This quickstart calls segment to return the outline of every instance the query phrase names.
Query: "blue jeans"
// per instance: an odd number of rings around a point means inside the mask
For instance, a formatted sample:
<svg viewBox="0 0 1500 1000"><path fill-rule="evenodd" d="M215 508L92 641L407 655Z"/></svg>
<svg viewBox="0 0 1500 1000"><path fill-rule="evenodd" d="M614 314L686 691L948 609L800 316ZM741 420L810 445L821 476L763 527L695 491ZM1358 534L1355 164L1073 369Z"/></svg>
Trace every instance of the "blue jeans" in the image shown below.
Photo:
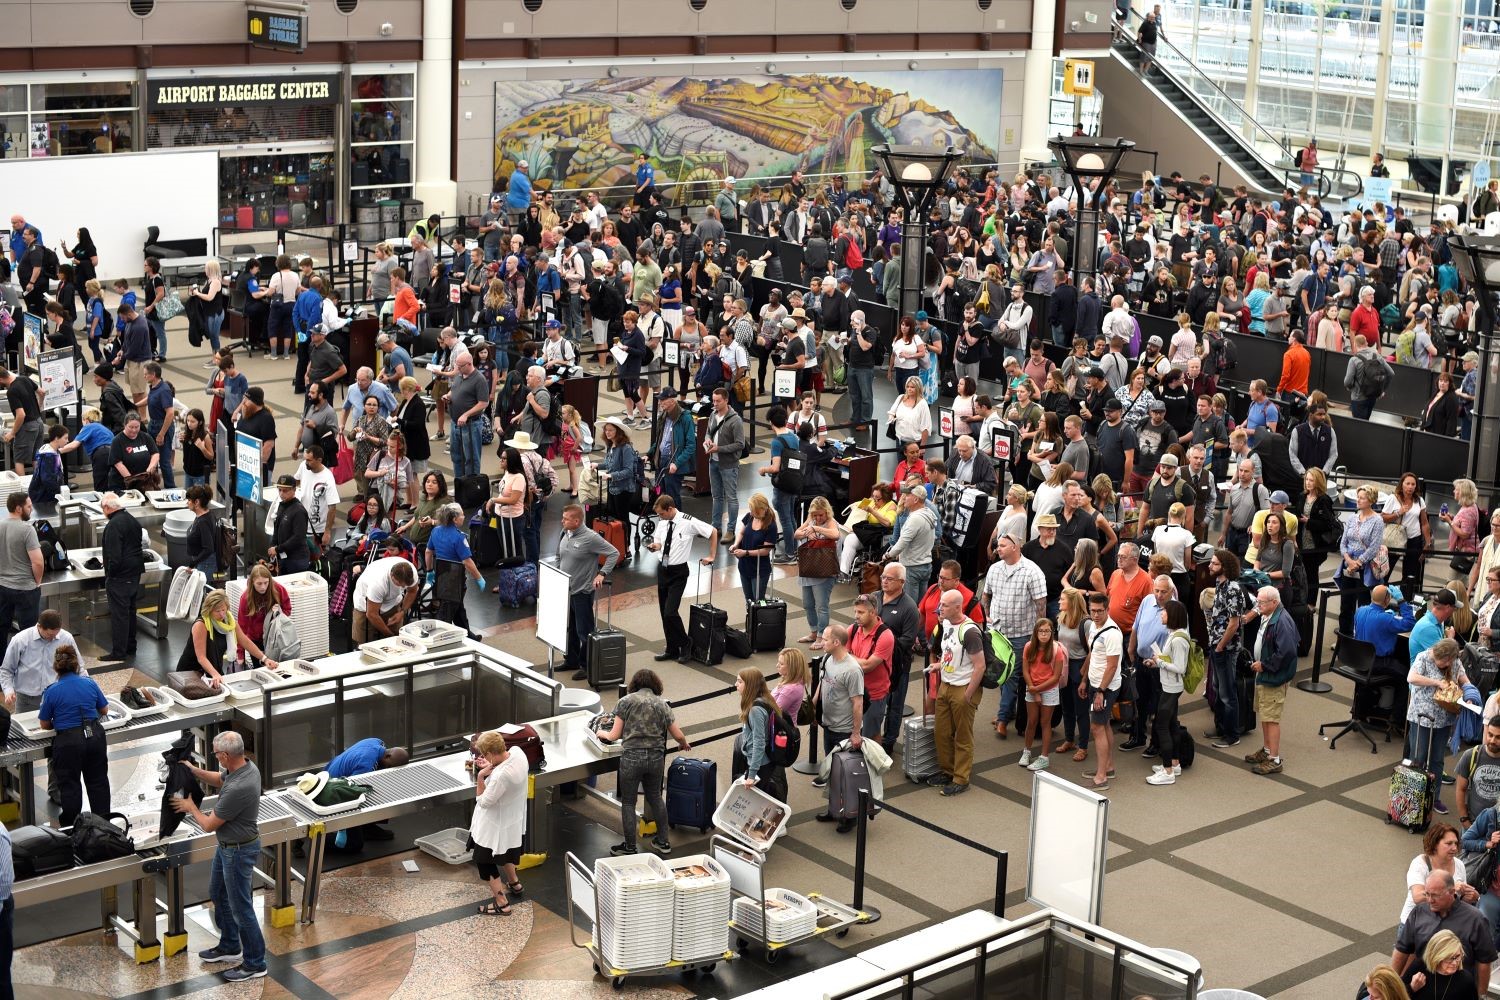
<svg viewBox="0 0 1500 1000"><path fill-rule="evenodd" d="M220 349L220 333L224 317L223 311L216 314L204 316L202 322L204 333L209 341L214 352L217 353Z"/></svg>
<svg viewBox="0 0 1500 1000"><path fill-rule="evenodd" d="M683 473L671 473L663 471L659 477L658 483L662 493L670 496L678 509L682 508L682 487Z"/></svg>
<svg viewBox="0 0 1500 1000"><path fill-rule="evenodd" d="M1066 339L1066 335L1061 325L1057 324L1051 324L1050 328L1051 332L1052 342L1058 346L1071 347L1070 343Z"/></svg>
<svg viewBox="0 0 1500 1000"><path fill-rule="evenodd" d="M888 750L896 745L902 723L911 673L911 652L897 650L893 658L890 692L885 700L887 709L883 727L882 745Z"/></svg>
<svg viewBox="0 0 1500 1000"><path fill-rule="evenodd" d="M563 313L565 326L569 337L576 343L584 337L583 306L581 295L571 295L563 302Z"/></svg>
<svg viewBox="0 0 1500 1000"><path fill-rule="evenodd" d="M1351 414L1355 420L1368 420L1372 414L1376 399L1351 399L1350 406Z"/></svg>
<svg viewBox="0 0 1500 1000"><path fill-rule="evenodd" d="M1002 365L1004 358L1014 358L1019 363L1024 365L1026 361L1026 351L1024 347L1012 347L1006 346L1002 348Z"/></svg>
<svg viewBox="0 0 1500 1000"><path fill-rule="evenodd" d="M459 477L477 475L480 469L481 445L481 429L477 416L471 418L462 426L455 419L452 423L449 443L450 455L453 464L455 478Z"/></svg>
<svg viewBox="0 0 1500 1000"><path fill-rule="evenodd" d="M173 466L175 445L175 426L168 429L159 448L159 466L163 479L163 489L176 489L175 475ZM156 424L148 429L153 441L161 428L161 424Z"/></svg>
<svg viewBox="0 0 1500 1000"><path fill-rule="evenodd" d="M39 588L18 589L0 586L0 644L8 643L11 634L11 623L14 618L15 631L19 632L36 624L39 615L41 594Z"/></svg>
<svg viewBox="0 0 1500 1000"><path fill-rule="evenodd" d="M851 421L857 425L867 425L873 420L873 387L874 371L873 367L857 367L850 365L847 368L847 378L851 407Z"/></svg>
<svg viewBox="0 0 1500 1000"><path fill-rule="evenodd" d="M890 698L889 694L881 699L871 699L869 706L865 710L862 717L861 732L862 737L877 740L881 738ZM899 719L901 715L900 707L891 707Z"/></svg>
<svg viewBox="0 0 1500 1000"><path fill-rule="evenodd" d="M1432 784L1435 804L1441 800L1441 783L1438 779L1442 775L1449 742L1450 724L1431 727L1421 721L1408 727L1404 757L1421 766L1433 779Z"/></svg>
<svg viewBox="0 0 1500 1000"><path fill-rule="evenodd" d="M906 566L906 580L904 586L904 594L911 598L914 604L920 604L922 598L927 590L931 573L932 565L929 561L928 563Z"/></svg>
<svg viewBox="0 0 1500 1000"><path fill-rule="evenodd" d="M830 600L835 578L812 579L803 582L802 589L806 615L810 628L821 636L822 631L830 624Z"/></svg>
<svg viewBox="0 0 1500 1000"><path fill-rule="evenodd" d="M1226 523L1223 538L1223 544L1226 549L1234 553L1238 558L1243 559L1248 548L1250 540L1250 532L1246 529L1238 529Z"/></svg>
<svg viewBox="0 0 1500 1000"><path fill-rule="evenodd" d="M779 523L778 527L779 533L778 548L783 555L795 556L799 544L793 535L800 523L796 518L797 497L773 488L772 503Z"/></svg>
<svg viewBox="0 0 1500 1000"><path fill-rule="evenodd" d="M1214 710L1215 725L1220 736L1231 739L1240 735L1236 667L1238 659L1238 647L1232 646L1221 652L1210 646L1207 652L1216 698Z"/></svg>
<svg viewBox="0 0 1500 1000"><path fill-rule="evenodd" d="M211 578L218 571L218 561L216 553L211 553L203 558L194 568L202 572L207 577Z"/></svg>
<svg viewBox="0 0 1500 1000"><path fill-rule="evenodd" d="M148 323L151 333L154 353L159 360L163 361L167 360L167 342L164 321L157 319L153 316L147 316Z"/></svg>
<svg viewBox="0 0 1500 1000"><path fill-rule="evenodd" d="M727 512L727 529L733 531L739 520L738 480L740 471L738 462L721 462L711 459L708 464L712 496L712 510L711 523L716 531L724 531L726 525L725 516Z"/></svg>
<svg viewBox="0 0 1500 1000"><path fill-rule="evenodd" d="M260 854L260 842L258 838L238 847L218 846L212 861L209 893L214 909L214 919L220 933L219 948L230 953L243 953L242 969L258 972L266 967L265 942L257 920L253 898L253 871Z"/></svg>
<svg viewBox="0 0 1500 1000"><path fill-rule="evenodd" d="M197 476L185 474L184 479L185 483L185 487L191 487L197 485L208 485L209 481L209 476Z"/></svg>

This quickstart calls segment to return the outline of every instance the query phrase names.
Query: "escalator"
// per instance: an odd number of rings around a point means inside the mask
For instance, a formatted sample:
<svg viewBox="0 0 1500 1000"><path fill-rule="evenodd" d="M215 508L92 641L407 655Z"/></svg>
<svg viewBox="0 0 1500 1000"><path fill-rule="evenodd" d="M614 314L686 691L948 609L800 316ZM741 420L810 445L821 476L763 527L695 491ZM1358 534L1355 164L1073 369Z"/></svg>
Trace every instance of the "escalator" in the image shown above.
<svg viewBox="0 0 1500 1000"><path fill-rule="evenodd" d="M1297 186L1292 152L1284 143L1249 116L1241 105L1184 54L1164 38L1159 38L1154 64L1143 74L1140 68L1141 54L1134 39L1141 17L1132 10L1129 26L1118 34L1111 48L1114 64L1125 69L1180 116L1214 152L1244 177L1249 187L1267 196L1280 197L1291 178L1292 186ZM1317 192L1326 197L1333 186L1328 176L1318 177Z"/></svg>

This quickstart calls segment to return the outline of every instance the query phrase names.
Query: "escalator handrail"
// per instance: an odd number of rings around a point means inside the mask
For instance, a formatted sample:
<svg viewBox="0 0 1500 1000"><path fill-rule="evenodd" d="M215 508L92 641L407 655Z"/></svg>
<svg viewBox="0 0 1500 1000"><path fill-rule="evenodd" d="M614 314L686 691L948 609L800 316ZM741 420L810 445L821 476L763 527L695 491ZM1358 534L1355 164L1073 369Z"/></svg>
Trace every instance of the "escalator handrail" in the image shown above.
<svg viewBox="0 0 1500 1000"><path fill-rule="evenodd" d="M1159 35L1158 48L1164 46L1195 71L1204 81L1226 101L1239 109L1244 120L1284 154L1288 161L1292 160L1293 153L1283 142L1245 111L1243 104L1234 98L1171 42ZM1201 108L1222 128L1233 137L1239 131L1239 127L1225 120L1208 102L1201 99L1172 71L1158 59L1154 61L1157 69L1170 78L1186 93L1194 97ZM1131 27L1130 20L1143 21L1143 15L1131 8L1126 22L1121 28L1121 34L1133 45L1139 46L1137 34ZM1274 175L1282 172L1272 163L1267 161L1251 143L1245 142L1246 152L1255 157L1266 171Z"/></svg>

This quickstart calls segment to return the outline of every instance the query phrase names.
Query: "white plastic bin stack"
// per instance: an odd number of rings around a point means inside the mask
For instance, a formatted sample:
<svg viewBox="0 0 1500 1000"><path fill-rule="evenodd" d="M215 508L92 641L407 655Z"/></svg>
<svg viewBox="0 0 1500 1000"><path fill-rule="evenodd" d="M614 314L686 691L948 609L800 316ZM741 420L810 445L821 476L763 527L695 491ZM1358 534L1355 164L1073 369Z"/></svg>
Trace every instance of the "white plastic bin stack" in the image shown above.
<svg viewBox="0 0 1500 1000"><path fill-rule="evenodd" d="M721 957L727 948L732 888L728 873L708 855L693 855L666 861L675 878L675 899L672 934L672 959L683 962L693 962Z"/></svg>
<svg viewBox="0 0 1500 1000"><path fill-rule="evenodd" d="M653 855L637 855L618 858L601 858L594 863L598 909L596 933L600 953L613 969L627 970L665 966L672 958L675 879L663 861Z"/></svg>
<svg viewBox="0 0 1500 1000"><path fill-rule="evenodd" d="M287 590L292 610L291 617L302 645L301 656L308 659L326 656L330 649L329 638L330 620L328 586L326 581L315 572L307 571L275 577L275 581ZM240 599L246 587L244 579L236 579L226 583L226 591L232 610L237 613Z"/></svg>
<svg viewBox="0 0 1500 1000"><path fill-rule="evenodd" d="M752 935L772 943L780 943L798 940L815 933L819 912L808 899L787 889L772 888L765 891L767 928L761 928L762 909L753 899L742 896L734 899L733 910L735 925Z"/></svg>

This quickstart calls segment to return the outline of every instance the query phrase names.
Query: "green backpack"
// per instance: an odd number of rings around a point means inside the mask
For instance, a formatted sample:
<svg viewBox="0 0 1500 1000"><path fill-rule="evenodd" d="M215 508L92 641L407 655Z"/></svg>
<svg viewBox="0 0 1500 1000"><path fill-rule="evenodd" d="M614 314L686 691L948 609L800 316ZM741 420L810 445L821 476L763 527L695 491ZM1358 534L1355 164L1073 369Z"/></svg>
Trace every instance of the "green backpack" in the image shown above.
<svg viewBox="0 0 1500 1000"><path fill-rule="evenodd" d="M1397 337L1395 346L1397 363L1411 365L1416 363L1414 351L1415 345L1415 330L1409 330L1402 333Z"/></svg>
<svg viewBox="0 0 1500 1000"><path fill-rule="evenodd" d="M1206 657L1200 645L1194 641L1186 630L1179 630L1173 635L1180 635L1187 641L1190 650L1189 659L1184 675L1184 688L1189 693L1196 693L1205 678L1207 670Z"/></svg>
<svg viewBox="0 0 1500 1000"><path fill-rule="evenodd" d="M1015 672L1016 654L1009 640L997 630L986 626L980 630L985 661L985 666L982 687L986 689L996 689L1009 682ZM930 646L935 658L939 657L942 634L942 622L934 627L930 640ZM977 628L981 627L971 621L966 621L968 625Z"/></svg>

